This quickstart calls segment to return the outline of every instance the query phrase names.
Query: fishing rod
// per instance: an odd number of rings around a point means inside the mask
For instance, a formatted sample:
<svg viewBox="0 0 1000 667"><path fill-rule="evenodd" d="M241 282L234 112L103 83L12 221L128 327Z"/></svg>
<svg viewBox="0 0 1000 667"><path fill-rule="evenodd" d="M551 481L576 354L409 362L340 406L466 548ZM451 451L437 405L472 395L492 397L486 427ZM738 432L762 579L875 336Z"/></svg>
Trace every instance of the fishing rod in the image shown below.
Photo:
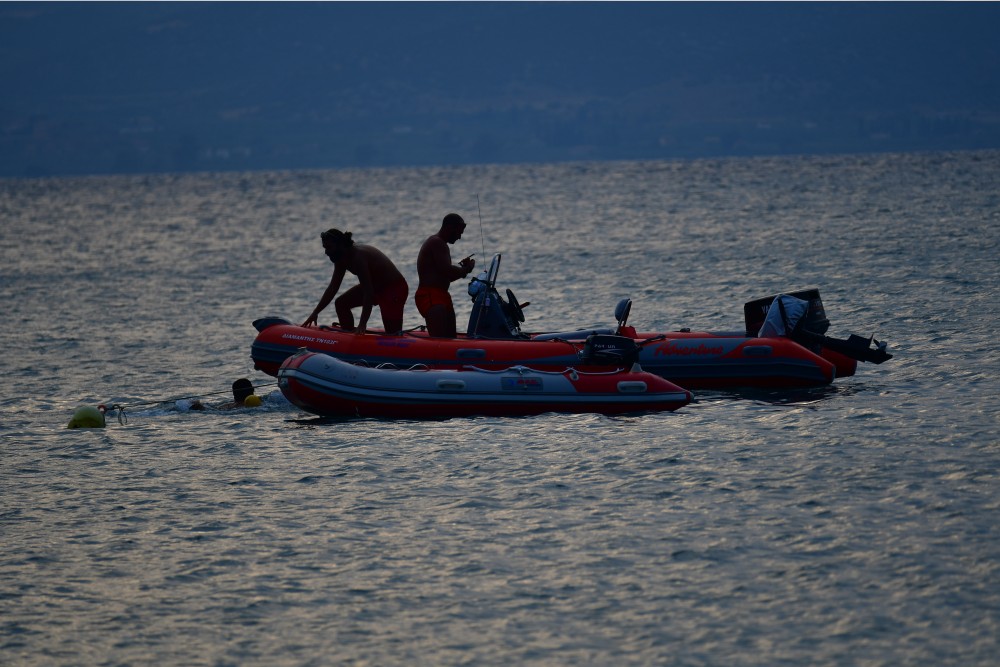
<svg viewBox="0 0 1000 667"><path fill-rule="evenodd" d="M477 203L477 210L479 219L479 223L481 234L482 249L484 261L486 257L485 244L483 226L481 212L479 193L476 193Z"/></svg>

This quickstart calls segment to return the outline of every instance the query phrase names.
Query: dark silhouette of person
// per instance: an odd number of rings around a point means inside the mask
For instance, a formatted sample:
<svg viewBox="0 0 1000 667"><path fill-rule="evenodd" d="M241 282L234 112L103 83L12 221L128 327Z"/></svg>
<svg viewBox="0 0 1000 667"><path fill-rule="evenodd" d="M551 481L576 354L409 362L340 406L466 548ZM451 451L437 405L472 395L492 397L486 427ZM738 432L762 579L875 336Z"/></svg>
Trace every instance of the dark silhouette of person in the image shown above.
<svg viewBox="0 0 1000 667"><path fill-rule="evenodd" d="M374 304L379 306L385 333L394 334L401 332L403 327L403 309L409 293L408 285L404 277L388 257L373 246L354 243L351 232L331 229L321 234L324 251L334 265L334 270L330 282L317 306L302 326L309 326L317 323L318 314L327 307L337 294L345 275L349 271L358 278L359 284L346 290L334 303L340 327L364 335ZM356 329L352 309L360 307L361 312Z"/></svg>
<svg viewBox="0 0 1000 667"><path fill-rule="evenodd" d="M456 325L456 317L449 289L451 283L469 275L475 266L475 260L470 256L460 261L457 265L452 263L450 252L448 245L453 244L461 238L466 226L464 219L456 213L450 213L444 217L438 232L425 240L418 254L417 265L419 281L415 296L415 302L419 312L425 318L428 336L453 338L457 336Z"/></svg>

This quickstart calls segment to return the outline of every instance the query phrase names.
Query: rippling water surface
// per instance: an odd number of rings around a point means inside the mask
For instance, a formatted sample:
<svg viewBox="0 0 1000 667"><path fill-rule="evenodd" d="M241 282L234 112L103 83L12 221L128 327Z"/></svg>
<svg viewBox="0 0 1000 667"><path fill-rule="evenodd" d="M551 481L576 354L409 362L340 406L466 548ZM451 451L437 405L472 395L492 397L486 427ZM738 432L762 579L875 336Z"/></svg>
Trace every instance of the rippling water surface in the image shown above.
<svg viewBox="0 0 1000 667"><path fill-rule="evenodd" d="M0 282L4 387L0 413L0 664L304 665L347 664L646 665L992 665L1000 654L1000 420L996 331L1000 323L1000 152L900 155L0 181ZM888 340L895 358L821 390L770 393L699 393L695 403L675 413L611 418L593 415L413 422L319 420L295 410L248 361L253 319L270 313L305 320L330 278L317 234L334 225L387 252L416 287L416 250L449 210L463 214L470 224L454 255L504 253L499 283L528 302L528 328L552 330L611 324L617 299L633 298L631 322L641 329L739 329L744 301L791 289L820 288L834 335L857 333ZM202 413L183 410L185 398L225 401L231 381L244 375L261 385L262 409ZM97 431L64 428L76 406L124 403L129 420ZM470 304L454 286L461 322ZM405 322L421 323L411 299Z"/></svg>

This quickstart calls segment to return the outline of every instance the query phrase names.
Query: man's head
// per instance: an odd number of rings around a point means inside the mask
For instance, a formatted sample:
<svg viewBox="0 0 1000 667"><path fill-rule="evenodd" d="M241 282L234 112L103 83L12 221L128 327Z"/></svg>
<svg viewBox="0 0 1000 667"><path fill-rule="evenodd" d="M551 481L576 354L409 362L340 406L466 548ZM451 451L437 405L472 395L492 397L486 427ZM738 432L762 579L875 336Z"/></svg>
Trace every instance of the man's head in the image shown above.
<svg viewBox="0 0 1000 667"><path fill-rule="evenodd" d="M254 388L250 380L245 378L241 378L234 382L232 386L232 389L235 401L239 403L243 403L247 397L254 394Z"/></svg>
<svg viewBox="0 0 1000 667"><path fill-rule="evenodd" d="M354 245L351 232L343 232L337 229L330 229L321 233L321 239L326 254L332 262L338 262L344 255L344 253Z"/></svg>
<svg viewBox="0 0 1000 667"><path fill-rule="evenodd" d="M463 218L456 213L449 213L443 218L440 235L449 243L453 244L462 237L466 224Z"/></svg>

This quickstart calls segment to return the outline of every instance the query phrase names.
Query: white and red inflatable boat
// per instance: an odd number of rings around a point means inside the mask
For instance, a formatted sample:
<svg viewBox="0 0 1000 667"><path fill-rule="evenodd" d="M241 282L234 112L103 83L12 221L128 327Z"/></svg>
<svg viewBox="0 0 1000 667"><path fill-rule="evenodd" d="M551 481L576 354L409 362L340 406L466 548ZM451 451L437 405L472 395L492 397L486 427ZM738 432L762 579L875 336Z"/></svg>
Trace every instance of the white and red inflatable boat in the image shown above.
<svg viewBox="0 0 1000 667"><path fill-rule="evenodd" d="M692 401L691 393L659 377L636 368L589 372L566 368L561 371L543 371L518 365L497 371L468 366L458 370L434 370L422 365L410 369L374 368L348 363L331 356L302 349L284 361L277 374L279 388L288 400L303 410L323 416L428 419L473 416L526 416L551 412L616 414L676 410Z"/></svg>

